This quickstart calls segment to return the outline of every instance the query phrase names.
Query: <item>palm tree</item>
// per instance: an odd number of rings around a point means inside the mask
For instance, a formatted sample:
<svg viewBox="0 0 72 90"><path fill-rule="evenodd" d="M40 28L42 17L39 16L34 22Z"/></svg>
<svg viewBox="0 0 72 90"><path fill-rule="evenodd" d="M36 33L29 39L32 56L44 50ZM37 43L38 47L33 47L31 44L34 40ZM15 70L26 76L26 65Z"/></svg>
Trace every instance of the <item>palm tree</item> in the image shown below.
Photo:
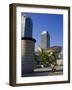
<svg viewBox="0 0 72 90"><path fill-rule="evenodd" d="M43 65L46 63L47 56L43 49L39 47L38 50L39 57L41 58L41 61Z"/></svg>
<svg viewBox="0 0 72 90"><path fill-rule="evenodd" d="M48 53L43 50L43 49L39 47L38 50L39 56L41 59L41 61L43 65L46 64L47 61L48 63L52 68L53 72L55 68L55 67L57 64L56 60L56 56L55 53L51 52L48 52Z"/></svg>
<svg viewBox="0 0 72 90"><path fill-rule="evenodd" d="M55 66L57 66L56 56L55 53L51 52L50 53L49 55L48 53L49 59L48 61L51 67L52 67L52 71L55 71L56 70Z"/></svg>

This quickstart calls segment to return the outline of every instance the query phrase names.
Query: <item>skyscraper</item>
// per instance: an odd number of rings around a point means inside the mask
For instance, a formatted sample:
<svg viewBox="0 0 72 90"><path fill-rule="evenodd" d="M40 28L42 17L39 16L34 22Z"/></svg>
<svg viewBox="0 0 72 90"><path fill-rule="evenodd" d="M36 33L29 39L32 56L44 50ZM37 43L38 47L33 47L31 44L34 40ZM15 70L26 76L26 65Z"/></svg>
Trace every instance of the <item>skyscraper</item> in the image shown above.
<svg viewBox="0 0 72 90"><path fill-rule="evenodd" d="M22 19L21 24L22 25L21 28L22 26L21 37L30 37L31 39L32 35L32 30L33 24L32 23L32 19L26 16L23 16L22 14L21 21Z"/></svg>
<svg viewBox="0 0 72 90"><path fill-rule="evenodd" d="M43 31L41 34L41 48L46 49L50 47L50 36L48 32L47 31Z"/></svg>
<svg viewBox="0 0 72 90"><path fill-rule="evenodd" d="M34 56L35 44L36 40L32 38L32 26L33 28L32 19L30 17L24 16L22 14L21 19L21 62L22 60L21 64L22 72L21 76L23 77L25 73L29 73L33 72L34 66Z"/></svg>

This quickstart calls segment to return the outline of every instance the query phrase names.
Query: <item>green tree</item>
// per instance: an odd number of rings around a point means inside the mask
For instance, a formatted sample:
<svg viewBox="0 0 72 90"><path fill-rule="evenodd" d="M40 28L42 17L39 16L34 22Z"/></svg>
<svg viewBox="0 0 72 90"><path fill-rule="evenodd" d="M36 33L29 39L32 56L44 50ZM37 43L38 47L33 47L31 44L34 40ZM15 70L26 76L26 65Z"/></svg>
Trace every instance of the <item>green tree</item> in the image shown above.
<svg viewBox="0 0 72 90"><path fill-rule="evenodd" d="M39 56L43 65L46 63L47 56L43 49L41 48L39 48L38 51Z"/></svg>
<svg viewBox="0 0 72 90"><path fill-rule="evenodd" d="M55 53L51 52L48 53L46 52L41 48L40 47L38 51L39 55L40 59L41 57L41 61L43 65L46 64L47 61L49 65L52 66L56 66L57 64L56 60L56 56Z"/></svg>

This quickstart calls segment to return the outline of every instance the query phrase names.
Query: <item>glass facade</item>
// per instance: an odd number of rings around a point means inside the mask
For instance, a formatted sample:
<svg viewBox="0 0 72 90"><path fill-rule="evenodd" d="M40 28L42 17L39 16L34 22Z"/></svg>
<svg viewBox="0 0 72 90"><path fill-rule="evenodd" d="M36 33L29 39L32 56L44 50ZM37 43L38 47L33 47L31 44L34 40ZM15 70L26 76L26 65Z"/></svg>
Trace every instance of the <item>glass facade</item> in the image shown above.
<svg viewBox="0 0 72 90"><path fill-rule="evenodd" d="M50 47L50 36L46 30L45 32L41 34L41 48L46 49Z"/></svg>
<svg viewBox="0 0 72 90"><path fill-rule="evenodd" d="M24 16L22 16L22 28L21 37L28 37L32 38L32 26L33 28L32 19L31 18Z"/></svg>

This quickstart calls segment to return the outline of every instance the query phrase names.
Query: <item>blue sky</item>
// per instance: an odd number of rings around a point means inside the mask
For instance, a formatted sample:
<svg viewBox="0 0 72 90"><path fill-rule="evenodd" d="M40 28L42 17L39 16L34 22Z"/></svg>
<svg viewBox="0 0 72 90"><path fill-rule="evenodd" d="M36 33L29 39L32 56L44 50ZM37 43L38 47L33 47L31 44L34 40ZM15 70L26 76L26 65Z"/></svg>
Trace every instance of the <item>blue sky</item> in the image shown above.
<svg viewBox="0 0 72 90"><path fill-rule="evenodd" d="M48 31L48 32L50 35L50 46L63 46L63 15L55 14L42 14L36 13L38 14L34 13L22 13L28 16L32 19L33 25L33 38L37 39L36 40L35 47L36 50L37 48L40 44L40 38L41 40L40 36L43 31Z"/></svg>

